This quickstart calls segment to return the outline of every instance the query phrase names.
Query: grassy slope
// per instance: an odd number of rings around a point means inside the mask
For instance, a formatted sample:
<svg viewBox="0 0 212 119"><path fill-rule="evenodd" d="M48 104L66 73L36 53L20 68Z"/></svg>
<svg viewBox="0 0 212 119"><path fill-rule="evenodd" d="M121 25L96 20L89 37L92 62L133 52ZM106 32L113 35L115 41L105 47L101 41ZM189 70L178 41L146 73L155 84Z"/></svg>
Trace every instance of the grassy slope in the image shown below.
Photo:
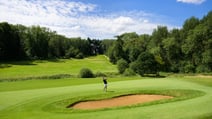
<svg viewBox="0 0 212 119"><path fill-rule="evenodd" d="M45 76L59 74L65 74L78 75L79 72L81 68L90 68L94 73L99 72L117 72L117 69L115 65L113 65L107 61L106 57L102 55L100 55L96 57L91 57L80 60L76 59L67 60L69 59L48 60L44 60L38 61L38 60L30 62L29 61L15 62L0 63L0 67L7 66L6 68L0 68L0 81L1 79L18 78L42 76Z"/></svg>
<svg viewBox="0 0 212 119"><path fill-rule="evenodd" d="M0 82L0 119L36 119L40 118L51 119L65 119L63 118L80 119L84 118L93 119L110 119L112 118L121 119L125 118L130 119L135 119L146 118L157 119L159 118L168 119L172 118L179 119L183 118L188 119L210 118L212 115L211 106L212 108L212 79L196 78L171 77L162 79L150 79L152 78L143 79L136 77L127 78L121 77L117 78L109 78L109 90L112 92L104 93L102 90L103 87L100 78L94 79L77 79L43 80L34 80L11 82ZM142 107L130 108L122 108L110 110L105 110L89 112L79 112L55 113L48 109L48 105L52 103L66 99L84 96L99 95L113 95L116 93L143 90L170 90L172 89L181 89L198 90L204 92L204 96L186 100ZM48 75L63 73L77 74L81 67L90 67L94 72L98 71L105 72L116 72L115 66L106 61L105 57L101 56L91 58L82 60L68 60L33 62L28 64L37 64L35 65L26 65L26 62L16 65L8 64L12 66L8 68L0 68L0 78L7 78Z"/></svg>

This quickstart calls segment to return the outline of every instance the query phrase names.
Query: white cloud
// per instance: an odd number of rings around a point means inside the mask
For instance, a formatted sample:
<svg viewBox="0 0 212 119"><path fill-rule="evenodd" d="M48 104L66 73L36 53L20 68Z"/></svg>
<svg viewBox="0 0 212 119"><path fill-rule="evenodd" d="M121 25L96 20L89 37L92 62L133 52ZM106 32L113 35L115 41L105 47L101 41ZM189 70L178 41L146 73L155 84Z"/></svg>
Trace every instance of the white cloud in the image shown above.
<svg viewBox="0 0 212 119"><path fill-rule="evenodd" d="M116 35L119 35L126 32L130 32L145 33L151 33L153 29L157 27L157 24L151 23L145 23L134 18L126 17L122 16L118 16L118 17L107 18L95 17L90 18L92 19L87 19L87 20L82 23L84 23L83 26L86 26L86 31L90 31L91 32L86 32L88 36L99 38L106 37L111 38Z"/></svg>
<svg viewBox="0 0 212 119"><path fill-rule="evenodd" d="M34 25L38 25L46 27L56 31L60 34L65 35L69 37L80 37L85 38L87 37L104 39L102 38L113 38L113 36L121 34L127 32L136 32L140 34L143 33L152 33L153 29L157 27L157 25L166 25L157 22L153 22L151 17L155 16L141 11L134 11L114 13L109 13L101 15L95 11L98 6L93 4L87 4L80 2L72 2L57 0L38 0L34 1L24 0L0 0L0 22L6 21L13 24L21 24L29 26Z"/></svg>
<svg viewBox="0 0 212 119"><path fill-rule="evenodd" d="M194 4L200 4L204 2L206 0L177 0L177 2L180 2Z"/></svg>

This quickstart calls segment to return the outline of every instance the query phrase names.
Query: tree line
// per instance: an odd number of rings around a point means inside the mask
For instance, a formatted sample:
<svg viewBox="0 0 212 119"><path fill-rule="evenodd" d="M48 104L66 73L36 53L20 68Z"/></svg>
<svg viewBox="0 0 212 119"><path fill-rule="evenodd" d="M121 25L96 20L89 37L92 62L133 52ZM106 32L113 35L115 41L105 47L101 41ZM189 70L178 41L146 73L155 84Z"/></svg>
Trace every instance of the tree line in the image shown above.
<svg viewBox="0 0 212 119"><path fill-rule="evenodd" d="M0 23L0 61L18 60L29 59L39 59L60 58L82 58L88 56L99 54L103 54L103 49L102 42L99 40L93 39L87 38L89 39L73 38L68 38L64 36L57 34L56 32L44 27L36 26L27 27L22 25L14 25L3 22L4 23Z"/></svg>
<svg viewBox="0 0 212 119"><path fill-rule="evenodd" d="M119 72L122 73L126 72L127 74L131 70L141 75L147 74L149 73L158 74L159 71L172 72L181 72L188 73L193 72L191 73L200 72L212 72L212 11L205 16L201 19L196 18L192 17L186 20L183 25L180 29L175 28L170 30L165 26L159 26L155 29L151 35L145 34L139 35L135 32L129 33L125 33L117 37L117 39L114 43L108 50L107 54L109 57L111 62L118 65Z"/></svg>
<svg viewBox="0 0 212 119"><path fill-rule="evenodd" d="M186 73L193 72L212 72L212 10L207 15L200 19L193 17L186 20L181 28L175 28L170 30L165 26L158 26L151 35L147 34L142 34L140 35L134 32L130 33L125 33L116 37L116 40L109 39L101 40L96 39L68 38L62 35L57 34L56 32L44 27L36 26L27 27L22 25L14 25L4 22L0 23L0 61L18 60L35 59L64 58L80 58L100 54L106 54L112 63L117 64L120 73L125 73L134 72L143 75L147 73L151 73L158 74L159 71L174 72L182 72Z"/></svg>

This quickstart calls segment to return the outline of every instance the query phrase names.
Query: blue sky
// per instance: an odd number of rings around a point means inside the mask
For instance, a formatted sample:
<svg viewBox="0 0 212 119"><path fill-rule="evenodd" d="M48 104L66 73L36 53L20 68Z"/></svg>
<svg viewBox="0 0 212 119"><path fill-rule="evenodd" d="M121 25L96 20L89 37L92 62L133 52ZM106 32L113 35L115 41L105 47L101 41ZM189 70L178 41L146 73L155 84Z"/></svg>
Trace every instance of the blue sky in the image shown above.
<svg viewBox="0 0 212 119"><path fill-rule="evenodd" d="M199 17L197 18L202 18L203 15L207 14L208 11L212 10L212 1L210 0L194 0L192 1L197 1L196 3L188 2L182 2L175 0L82 0L80 1L91 3L98 4L100 8L101 9L107 11L108 13L112 12L121 11L134 11L132 10L138 11L142 11L156 15L161 16L163 16L169 18L167 21L173 21L175 24L180 25L184 22L184 20L192 16ZM202 3L198 3L198 1L202 1ZM191 1L193 0L189 0L187 1Z"/></svg>
<svg viewBox="0 0 212 119"><path fill-rule="evenodd" d="M57 31L57 33L64 35L68 37L79 37L86 38L88 37L101 39L108 38L112 38L117 35L127 32L136 32L139 34L145 34L143 33L151 34L153 30L159 25L166 25L169 29L176 28L180 28L185 20L190 17L193 16L201 18L209 12L212 8L212 0L9 0L0 0L0 22L5 21L12 24L22 24L28 26L34 25L38 25L50 28L52 30Z"/></svg>

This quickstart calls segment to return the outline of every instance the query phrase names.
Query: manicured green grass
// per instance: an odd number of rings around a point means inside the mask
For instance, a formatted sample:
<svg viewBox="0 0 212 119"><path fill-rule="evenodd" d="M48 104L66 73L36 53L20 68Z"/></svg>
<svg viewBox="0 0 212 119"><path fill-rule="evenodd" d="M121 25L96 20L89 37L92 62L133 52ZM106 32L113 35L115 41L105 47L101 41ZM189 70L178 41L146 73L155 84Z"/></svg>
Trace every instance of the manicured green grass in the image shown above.
<svg viewBox="0 0 212 119"><path fill-rule="evenodd" d="M32 89L50 88L60 87L69 86L80 85L91 84L98 83L102 83L102 78L100 77L96 77L98 78L83 78L85 79L79 78L71 78L61 79L51 80L47 79L43 80L29 80L21 81L5 82L1 82L0 85L0 92L7 91L27 90ZM127 80L133 80L140 79L140 77L135 76L133 77L118 77L112 78L108 77L108 81L111 82ZM146 78L141 78L144 79Z"/></svg>
<svg viewBox="0 0 212 119"><path fill-rule="evenodd" d="M94 72L92 73L100 72L104 73L111 72L117 72L117 70L116 66L110 63L104 55L98 55L100 56L86 58L84 59L78 60L80 59L68 59L48 60L44 60L28 61L8 62L0 63L0 80L5 79L15 79L32 77L29 79L33 79L33 77L38 77L55 75L60 74L67 74L74 75L74 76L78 75L81 68L89 68Z"/></svg>
<svg viewBox="0 0 212 119"><path fill-rule="evenodd" d="M46 83L46 87L50 87L52 88L26 89L22 88L22 90L18 91L4 91L0 92L0 115L1 119L7 119L5 118L14 119L26 119L30 118L35 119L41 118L50 119L66 118L81 119L81 118L96 119L98 118L105 119L113 118L120 119L126 118L131 119L135 119L146 118L157 119L159 118L168 119L172 118L177 119L185 118L186 119L195 119L207 117L210 117L212 104L212 88L207 86L174 78L154 79L144 79L132 80L123 78L122 81L109 82L109 92L106 93L102 91L102 82L94 82L91 84L84 84L82 85L78 84L70 86L63 86L65 87L57 86L49 86L52 84ZM180 90L179 95L184 94L187 89L192 92L188 93L195 96L191 98L186 98L182 100L178 100L169 102L169 101L157 104L140 105L133 107L114 108L112 109L89 111L76 111L65 109L65 106L69 103L62 103L58 106L58 102L65 101L73 99L77 99L85 97L91 98L102 97L112 97L116 95L120 95L137 92L142 93L146 92L159 94L162 92L172 91L177 90L172 94L177 96L177 91ZM28 82L27 83L32 86L33 82ZM64 81L62 80L51 80L54 81ZM12 82L1 82L4 83L14 83ZM45 80L37 80L42 82ZM67 111L60 111L64 109ZM201 92L201 94L195 92ZM95 81L99 81L94 79L93 79Z"/></svg>
<svg viewBox="0 0 212 119"><path fill-rule="evenodd" d="M0 82L0 119L85 119L144 119L207 119L212 117L212 78L196 77L187 77L184 75L180 76L169 76L165 78L142 78L137 76L131 77L124 77L120 76L112 77L108 77L108 92L103 92L103 84L100 77L95 78L83 79L74 77L63 79L54 79L56 80L44 79L20 80L12 82ZM80 69L84 67L90 68L95 72L99 71L102 72L109 72L116 73L117 71L116 66L109 63L107 59L103 56L98 56L80 60L62 60L23 62L17 62L1 64L0 73L0 80L15 78L34 77L61 74L77 75ZM102 99L127 94L158 94L174 96L176 98L171 99L130 106L121 107L86 111L77 110L66 108L69 105L77 101Z"/></svg>
<svg viewBox="0 0 212 119"><path fill-rule="evenodd" d="M211 78L205 77L201 77L203 78L192 76L194 77L185 77L184 80L190 81L200 84L212 87L212 80L212 76L210 76Z"/></svg>

